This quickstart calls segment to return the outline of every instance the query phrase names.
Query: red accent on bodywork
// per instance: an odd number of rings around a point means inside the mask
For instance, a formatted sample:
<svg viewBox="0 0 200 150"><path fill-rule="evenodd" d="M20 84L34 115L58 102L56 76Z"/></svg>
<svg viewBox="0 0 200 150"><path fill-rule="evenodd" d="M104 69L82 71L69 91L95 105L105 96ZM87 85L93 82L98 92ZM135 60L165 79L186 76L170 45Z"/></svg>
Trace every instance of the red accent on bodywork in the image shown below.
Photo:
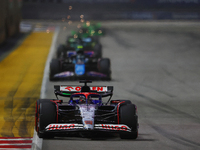
<svg viewBox="0 0 200 150"><path fill-rule="evenodd" d="M72 95L78 95L82 94L87 98L89 97L87 96L91 94L96 95L100 95L98 93L86 92L82 92L80 93L75 93Z"/></svg>
<svg viewBox="0 0 200 150"><path fill-rule="evenodd" d="M92 125L94 123L91 121L87 120L86 119L85 124L89 124Z"/></svg>
<svg viewBox="0 0 200 150"><path fill-rule="evenodd" d="M77 91L81 91L81 87L76 87L75 90Z"/></svg>
<svg viewBox="0 0 200 150"><path fill-rule="evenodd" d="M125 126L109 125L107 125L101 124L102 128L102 129L106 129L115 130L127 131L127 127Z"/></svg>
<svg viewBox="0 0 200 150"><path fill-rule="evenodd" d="M73 87L66 87L65 89L69 90L70 92L72 88L73 90Z"/></svg>
<svg viewBox="0 0 200 150"><path fill-rule="evenodd" d="M92 90L95 91L95 90L98 91L103 91L103 87L92 87Z"/></svg>
<svg viewBox="0 0 200 150"><path fill-rule="evenodd" d="M56 101L52 100L50 101L53 102L56 104L57 111L56 109L56 121L58 124L58 103Z"/></svg>
<svg viewBox="0 0 200 150"><path fill-rule="evenodd" d="M75 125L74 124L64 125L60 124L62 125L55 125L53 124L48 126L48 130L55 130L68 129L74 129Z"/></svg>
<svg viewBox="0 0 200 150"><path fill-rule="evenodd" d="M80 91L81 91L81 87L80 86L74 87L69 86L69 87L64 88L69 91L73 90Z"/></svg>
<svg viewBox="0 0 200 150"><path fill-rule="evenodd" d="M118 123L119 125L119 108L121 104L125 102L126 101L121 101L123 102L118 103L117 109L117 113Z"/></svg>
<svg viewBox="0 0 200 150"><path fill-rule="evenodd" d="M60 103L62 103L62 100L53 100L53 102Z"/></svg>
<svg viewBox="0 0 200 150"><path fill-rule="evenodd" d="M113 104L120 103L120 100L112 100L111 103Z"/></svg>

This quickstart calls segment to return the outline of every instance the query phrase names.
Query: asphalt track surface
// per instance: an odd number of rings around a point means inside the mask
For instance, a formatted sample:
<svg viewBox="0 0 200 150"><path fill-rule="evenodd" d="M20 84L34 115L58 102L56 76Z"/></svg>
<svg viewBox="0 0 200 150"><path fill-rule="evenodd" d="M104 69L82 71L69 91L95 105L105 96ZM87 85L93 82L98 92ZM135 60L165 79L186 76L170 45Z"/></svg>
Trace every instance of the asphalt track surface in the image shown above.
<svg viewBox="0 0 200 150"><path fill-rule="evenodd" d="M139 135L137 140L121 140L118 136L102 137L91 139L76 137L56 137L53 139L43 139L42 150L49 150L61 149L72 150L105 150L109 149L127 150L133 149L142 150L153 150L157 149L168 150L195 150L200 149L200 95L200 38L200 23L198 22L119 22L103 22L102 25L107 29L106 36L100 39L103 46L103 56L111 59L112 69L112 81L108 82L95 81L92 85L110 85L114 86L114 94L113 99L128 99L137 105L138 109L139 123ZM75 81L55 82L46 81L45 86L44 98L54 98L53 89L53 85L58 84L75 85L80 83ZM56 42L56 46L64 42L72 29L76 29L76 23L69 25L61 24L58 38Z"/></svg>

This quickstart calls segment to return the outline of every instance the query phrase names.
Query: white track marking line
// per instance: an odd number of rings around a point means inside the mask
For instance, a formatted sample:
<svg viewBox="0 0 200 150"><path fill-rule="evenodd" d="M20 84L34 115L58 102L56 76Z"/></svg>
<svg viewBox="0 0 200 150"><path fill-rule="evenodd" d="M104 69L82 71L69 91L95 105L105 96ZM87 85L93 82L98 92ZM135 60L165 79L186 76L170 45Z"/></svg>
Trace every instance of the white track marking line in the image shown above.
<svg viewBox="0 0 200 150"><path fill-rule="evenodd" d="M56 42L59 32L60 28L58 27L56 27L55 32L53 38L52 44L50 50L46 63L43 77L42 85L41 89L41 93L40 98L42 99L46 97L46 87L47 81L49 77L49 65L54 53L55 47L56 49L55 45L56 47ZM34 133L33 137L32 146L31 150L42 150L42 145L43 139L38 137L36 132L34 128Z"/></svg>
<svg viewBox="0 0 200 150"><path fill-rule="evenodd" d="M46 87L47 81L49 77L49 70L50 62L53 56L55 48L56 48L56 42L59 32L60 28L58 27L56 27L55 32L52 43L48 57L46 63L44 72L42 85L40 98L42 99L47 97L46 96L45 94L46 92Z"/></svg>

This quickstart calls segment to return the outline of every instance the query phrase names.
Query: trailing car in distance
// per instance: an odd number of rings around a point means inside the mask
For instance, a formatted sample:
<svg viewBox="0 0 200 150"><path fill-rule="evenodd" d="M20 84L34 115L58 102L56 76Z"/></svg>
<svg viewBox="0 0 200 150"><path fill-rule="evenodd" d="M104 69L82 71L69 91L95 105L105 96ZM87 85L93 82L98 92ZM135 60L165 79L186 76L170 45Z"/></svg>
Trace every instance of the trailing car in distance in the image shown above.
<svg viewBox="0 0 200 150"><path fill-rule="evenodd" d="M97 58L93 57L95 52L91 51L85 51L79 50L78 52L74 51L67 51L67 56L58 59L54 59L50 62L49 79L50 81L61 80L79 80L84 79L103 80L111 80L111 63L109 58Z"/></svg>
<svg viewBox="0 0 200 150"><path fill-rule="evenodd" d="M66 55L68 51L77 51L81 50L86 51L92 51L94 52L94 56L92 57L101 58L102 56L102 45L95 39L93 38L95 37L88 36L90 37L80 38L74 38L73 36L69 36L67 39L67 40L66 44L60 44L57 49L56 54L57 58L59 58L65 56L65 57L68 55Z"/></svg>
<svg viewBox="0 0 200 150"><path fill-rule="evenodd" d="M104 36L105 34L105 27L104 29L101 25L101 23L97 23L89 21L86 21L83 25L79 30L78 32L83 34L87 34L91 36Z"/></svg>

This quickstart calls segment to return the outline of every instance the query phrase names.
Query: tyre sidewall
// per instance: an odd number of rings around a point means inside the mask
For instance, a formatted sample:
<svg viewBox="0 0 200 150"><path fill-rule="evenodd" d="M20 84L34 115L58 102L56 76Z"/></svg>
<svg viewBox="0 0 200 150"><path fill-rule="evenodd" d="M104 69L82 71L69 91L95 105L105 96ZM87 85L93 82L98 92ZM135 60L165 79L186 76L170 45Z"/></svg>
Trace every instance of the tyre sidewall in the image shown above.
<svg viewBox="0 0 200 150"><path fill-rule="evenodd" d="M100 59L98 66L99 64L99 70L102 74L103 73L109 74L110 72L110 59L108 58L102 58L104 59Z"/></svg>
<svg viewBox="0 0 200 150"><path fill-rule="evenodd" d="M53 59L50 64L50 75L49 73L50 80L53 80L55 74L59 73L60 71L60 63L58 59Z"/></svg>
<svg viewBox="0 0 200 150"><path fill-rule="evenodd" d="M97 43L94 47L94 56L98 58L101 58L102 56L102 48L101 44L99 44Z"/></svg>
<svg viewBox="0 0 200 150"><path fill-rule="evenodd" d="M38 131L39 137L46 138L48 134L44 132L44 131L46 127L47 126L52 123L56 123L56 116L57 118L56 110L56 106L54 102L51 102L51 100L40 100L39 107L39 123L38 121L39 127Z"/></svg>
<svg viewBox="0 0 200 150"><path fill-rule="evenodd" d="M57 47L57 53L56 51L57 58L60 58L61 54L61 53L65 52L65 46L63 45L59 45L58 49Z"/></svg>
<svg viewBox="0 0 200 150"><path fill-rule="evenodd" d="M137 138L138 126L138 117L136 113L136 106L133 104L125 104L127 105L122 105L120 108L120 124L124 124L128 126L130 129L131 127L131 133L124 133L126 132L120 133L120 137L123 139L135 139Z"/></svg>

